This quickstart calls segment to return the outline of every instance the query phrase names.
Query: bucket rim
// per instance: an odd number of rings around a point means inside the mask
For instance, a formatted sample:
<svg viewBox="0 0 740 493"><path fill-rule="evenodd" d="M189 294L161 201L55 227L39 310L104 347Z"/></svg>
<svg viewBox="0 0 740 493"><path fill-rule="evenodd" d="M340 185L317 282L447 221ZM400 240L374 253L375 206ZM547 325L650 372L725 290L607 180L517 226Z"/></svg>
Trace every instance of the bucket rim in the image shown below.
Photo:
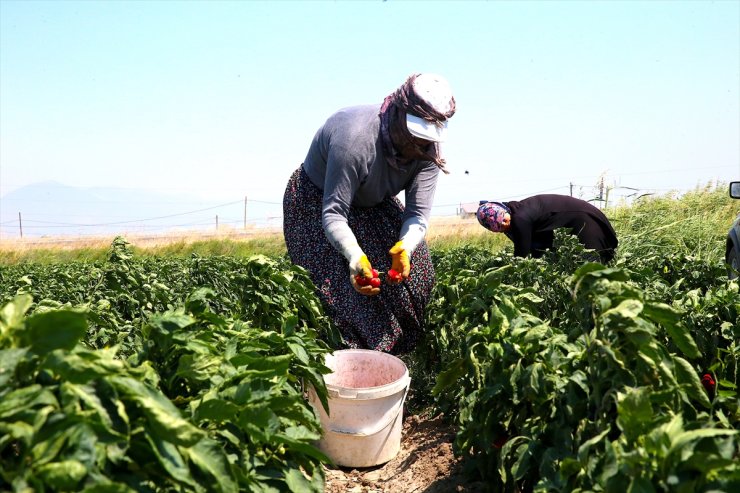
<svg viewBox="0 0 740 493"><path fill-rule="evenodd" d="M333 356L339 353L345 354L356 353L371 353L396 360L403 367L403 373L399 378L391 382L379 386L363 387L356 387L350 388L332 384L326 383L326 387L328 392L331 397L337 397L349 399L374 399L384 397L404 391L410 386L411 379L407 365L401 359L396 356L380 351L365 349L353 349L348 349L336 350L328 354Z"/></svg>

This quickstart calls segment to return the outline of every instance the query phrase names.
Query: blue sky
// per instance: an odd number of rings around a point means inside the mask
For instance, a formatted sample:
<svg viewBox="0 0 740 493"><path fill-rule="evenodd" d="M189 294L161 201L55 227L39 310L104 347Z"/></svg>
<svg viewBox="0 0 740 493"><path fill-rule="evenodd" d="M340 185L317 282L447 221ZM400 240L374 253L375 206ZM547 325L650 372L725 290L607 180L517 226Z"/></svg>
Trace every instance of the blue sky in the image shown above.
<svg viewBox="0 0 740 493"><path fill-rule="evenodd" d="M440 176L433 214L453 215L456 204L487 199L514 199L545 191L567 194L573 182L576 194L589 195L602 174L616 197L640 190L690 189L711 180L740 180L740 1L575 1L569 2L319 1L26 1L0 0L0 196L37 181L54 180L70 186L135 188L190 194L224 202L252 199L279 205L287 178L300 163L316 130L333 111L348 105L379 102L414 72L437 72L449 78L459 109L451 121L445 152L452 175Z"/></svg>

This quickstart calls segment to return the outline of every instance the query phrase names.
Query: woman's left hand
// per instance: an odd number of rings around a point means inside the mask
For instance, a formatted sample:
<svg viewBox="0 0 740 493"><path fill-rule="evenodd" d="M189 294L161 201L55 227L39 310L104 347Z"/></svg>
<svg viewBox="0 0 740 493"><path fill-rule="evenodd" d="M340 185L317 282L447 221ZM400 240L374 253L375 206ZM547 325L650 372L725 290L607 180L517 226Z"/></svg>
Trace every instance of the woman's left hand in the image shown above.
<svg viewBox="0 0 740 493"><path fill-rule="evenodd" d="M398 241L389 251L391 258L392 264L391 268L399 274L396 276L388 276L388 281L392 284L397 284L408 278L410 274L410 262L408 252L404 247L402 241Z"/></svg>

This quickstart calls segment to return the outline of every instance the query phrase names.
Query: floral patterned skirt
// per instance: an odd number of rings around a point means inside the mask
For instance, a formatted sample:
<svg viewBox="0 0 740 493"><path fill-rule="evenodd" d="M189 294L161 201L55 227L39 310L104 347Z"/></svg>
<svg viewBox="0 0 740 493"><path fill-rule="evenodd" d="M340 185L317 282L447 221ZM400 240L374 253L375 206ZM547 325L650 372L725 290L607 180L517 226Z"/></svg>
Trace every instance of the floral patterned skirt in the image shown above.
<svg viewBox="0 0 740 493"><path fill-rule="evenodd" d="M323 230L321 213L323 193L310 180L301 167L290 177L283 199L283 229L288 254L292 262L304 268L309 272L327 314L336 324L348 347L370 349L396 354L401 354L413 350L424 330L424 313L435 282L435 274L426 242L421 242L411 257L411 274L409 279L397 285L382 284L381 293L375 296L363 296L351 286L348 262L329 242ZM386 272L391 266L390 248L397 242L402 223L403 205L394 196L376 206L368 208L350 207L348 223L375 270Z"/></svg>

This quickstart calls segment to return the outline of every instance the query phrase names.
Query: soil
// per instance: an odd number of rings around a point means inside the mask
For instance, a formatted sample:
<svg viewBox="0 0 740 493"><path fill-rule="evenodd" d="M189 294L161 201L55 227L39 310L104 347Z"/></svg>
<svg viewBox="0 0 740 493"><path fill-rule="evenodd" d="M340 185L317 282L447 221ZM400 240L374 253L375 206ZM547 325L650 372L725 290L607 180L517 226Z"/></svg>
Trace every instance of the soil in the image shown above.
<svg viewBox="0 0 740 493"><path fill-rule="evenodd" d="M455 428L444 422L441 416L433 417L425 417L421 415L412 415L405 418L402 433L401 450L397 456L387 463L376 467L359 469L339 468L326 468L325 493L374 493L383 492L406 493L442 493L461 492L472 493L485 491L482 483L469 481L463 476L461 460L453 455L452 444L455 437Z"/></svg>

